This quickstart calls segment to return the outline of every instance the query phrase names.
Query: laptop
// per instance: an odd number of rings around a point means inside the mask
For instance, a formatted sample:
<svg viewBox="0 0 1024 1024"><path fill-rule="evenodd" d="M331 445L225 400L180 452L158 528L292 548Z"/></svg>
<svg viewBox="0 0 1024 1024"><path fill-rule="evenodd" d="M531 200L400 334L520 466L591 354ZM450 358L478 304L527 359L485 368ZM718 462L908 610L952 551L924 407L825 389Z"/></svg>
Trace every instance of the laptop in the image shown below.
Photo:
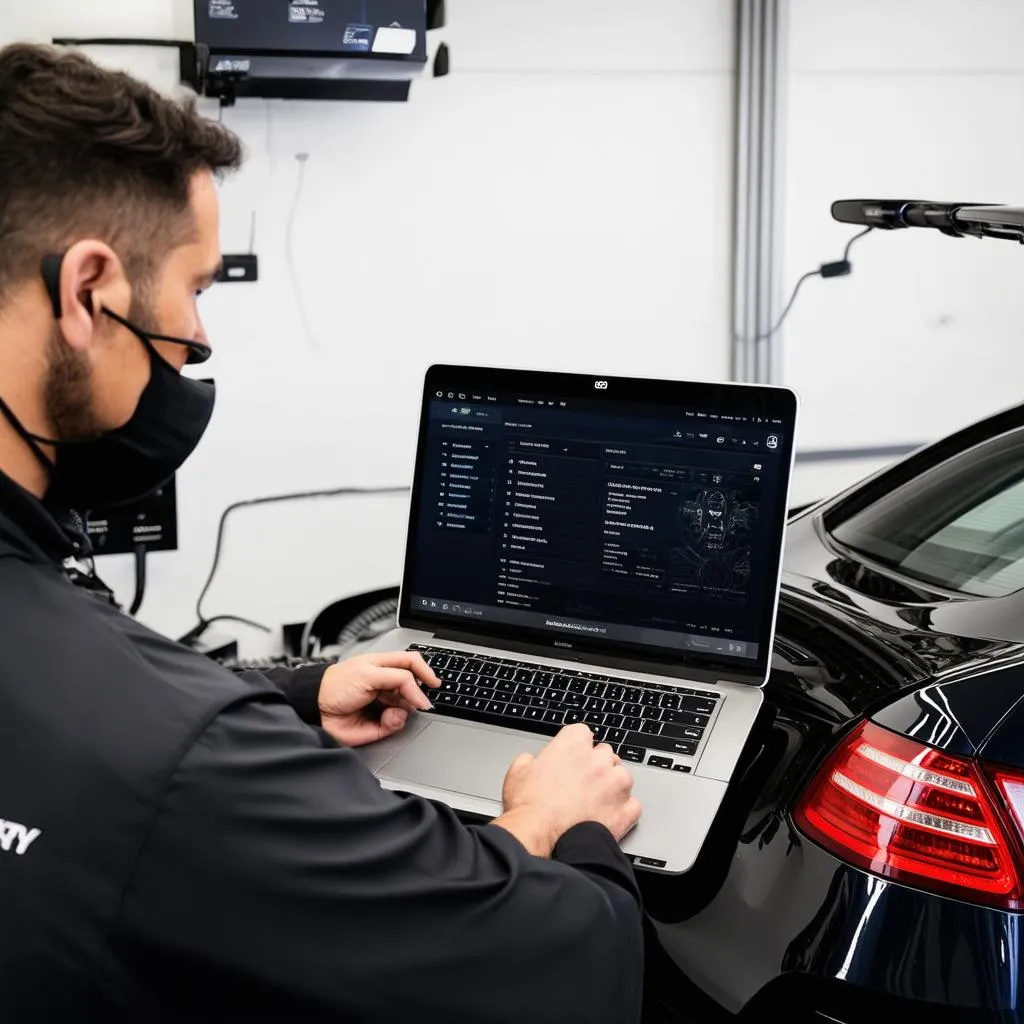
<svg viewBox="0 0 1024 1024"><path fill-rule="evenodd" d="M672 874L687 872L700 852L762 703L773 641L798 402L794 393L784 388L436 365L425 376L398 622L372 649L420 651L444 684L430 693L435 710L413 714L402 733L359 750L383 786L445 802L457 810L491 818L501 814L501 783L518 753L539 751L565 724L589 723L597 741L611 744L631 769L644 817L621 844L638 868Z"/></svg>

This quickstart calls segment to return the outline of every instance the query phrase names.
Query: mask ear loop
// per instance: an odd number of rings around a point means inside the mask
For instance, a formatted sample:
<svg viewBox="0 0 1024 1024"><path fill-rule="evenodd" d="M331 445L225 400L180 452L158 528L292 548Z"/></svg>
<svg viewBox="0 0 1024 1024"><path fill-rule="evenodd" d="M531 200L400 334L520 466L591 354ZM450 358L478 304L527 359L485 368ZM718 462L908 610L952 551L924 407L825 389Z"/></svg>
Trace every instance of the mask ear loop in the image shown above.
<svg viewBox="0 0 1024 1024"><path fill-rule="evenodd" d="M59 321L62 317L62 309L60 297L60 277L64 255L64 253L44 256L41 262L41 273L50 301L55 320Z"/></svg>

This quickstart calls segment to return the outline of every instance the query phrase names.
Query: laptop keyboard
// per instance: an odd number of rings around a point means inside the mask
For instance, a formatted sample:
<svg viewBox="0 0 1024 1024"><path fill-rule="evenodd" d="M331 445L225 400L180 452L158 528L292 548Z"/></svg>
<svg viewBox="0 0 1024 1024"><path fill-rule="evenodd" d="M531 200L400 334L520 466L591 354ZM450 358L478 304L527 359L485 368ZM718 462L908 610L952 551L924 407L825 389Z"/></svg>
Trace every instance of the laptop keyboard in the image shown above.
<svg viewBox="0 0 1024 1024"><path fill-rule="evenodd" d="M420 653L441 681L441 689L422 687L439 715L518 729L553 737L563 726L580 722L591 726L596 742L609 743L623 760L686 773L693 767L680 759L693 758L721 697L718 693L665 684L643 683L579 671L558 669L431 646L411 645L408 650Z"/></svg>

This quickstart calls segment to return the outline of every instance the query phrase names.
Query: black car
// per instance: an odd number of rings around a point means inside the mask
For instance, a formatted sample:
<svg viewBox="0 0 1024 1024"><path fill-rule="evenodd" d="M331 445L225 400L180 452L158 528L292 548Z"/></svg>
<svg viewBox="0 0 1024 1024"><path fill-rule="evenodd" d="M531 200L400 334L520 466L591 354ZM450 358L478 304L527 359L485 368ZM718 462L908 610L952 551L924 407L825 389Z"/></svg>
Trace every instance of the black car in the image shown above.
<svg viewBox="0 0 1024 1024"><path fill-rule="evenodd" d="M653 926L648 1021L764 1020L864 1022L899 1013L916 1022L1024 1020L1024 421L1020 405L930 445L835 498L792 515L789 525L774 658L762 720L752 735L719 818L694 869L686 878L643 876L643 889Z"/></svg>

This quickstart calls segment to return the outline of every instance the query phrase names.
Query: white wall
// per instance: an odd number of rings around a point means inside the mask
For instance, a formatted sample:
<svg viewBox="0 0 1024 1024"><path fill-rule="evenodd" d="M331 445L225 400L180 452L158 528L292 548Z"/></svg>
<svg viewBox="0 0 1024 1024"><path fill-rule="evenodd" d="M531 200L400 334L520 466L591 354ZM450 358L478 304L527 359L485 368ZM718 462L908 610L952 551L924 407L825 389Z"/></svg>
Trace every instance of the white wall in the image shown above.
<svg viewBox="0 0 1024 1024"><path fill-rule="evenodd" d="M1006 0L791 0L786 220L786 280L841 255L846 239L858 229L833 223L828 208L836 198L891 197L1024 204L1024 135L1018 130L1024 102L1024 3ZM802 444L807 448L904 443L935 439L956 426L1020 401L1024 376L1024 251L1006 242L946 238L937 232L909 231L870 234L853 249L854 273L850 278L807 282L784 331L785 378L803 394Z"/></svg>
<svg viewBox="0 0 1024 1024"><path fill-rule="evenodd" d="M732 154L733 4L719 0L588 0L448 0L449 27L436 34L452 46L452 75L415 84L410 103L401 106L245 101L223 115L251 150L245 173L223 189L225 252L247 248L251 210L256 209L260 283L218 287L203 300L208 329L217 346L218 412L202 447L179 476L180 552L153 556L143 620L174 635L193 624L193 605L212 557L217 516L235 499L321 487L405 483L409 476L420 374L431 361L456 361L708 378L728 374ZM303 620L337 596L398 582L405 512L403 499L336 500L242 511L229 529L220 573L203 610L247 615L274 625ZM190 0L159 0L110 6L52 0L4 9L0 41L58 35L191 36ZM159 51L109 50L93 54L170 85L176 57ZM126 600L131 593L131 566L108 558L99 569ZM299 152L310 154L292 225L294 265L287 258L290 214L297 195ZM248 652L266 649L263 639L242 633Z"/></svg>

